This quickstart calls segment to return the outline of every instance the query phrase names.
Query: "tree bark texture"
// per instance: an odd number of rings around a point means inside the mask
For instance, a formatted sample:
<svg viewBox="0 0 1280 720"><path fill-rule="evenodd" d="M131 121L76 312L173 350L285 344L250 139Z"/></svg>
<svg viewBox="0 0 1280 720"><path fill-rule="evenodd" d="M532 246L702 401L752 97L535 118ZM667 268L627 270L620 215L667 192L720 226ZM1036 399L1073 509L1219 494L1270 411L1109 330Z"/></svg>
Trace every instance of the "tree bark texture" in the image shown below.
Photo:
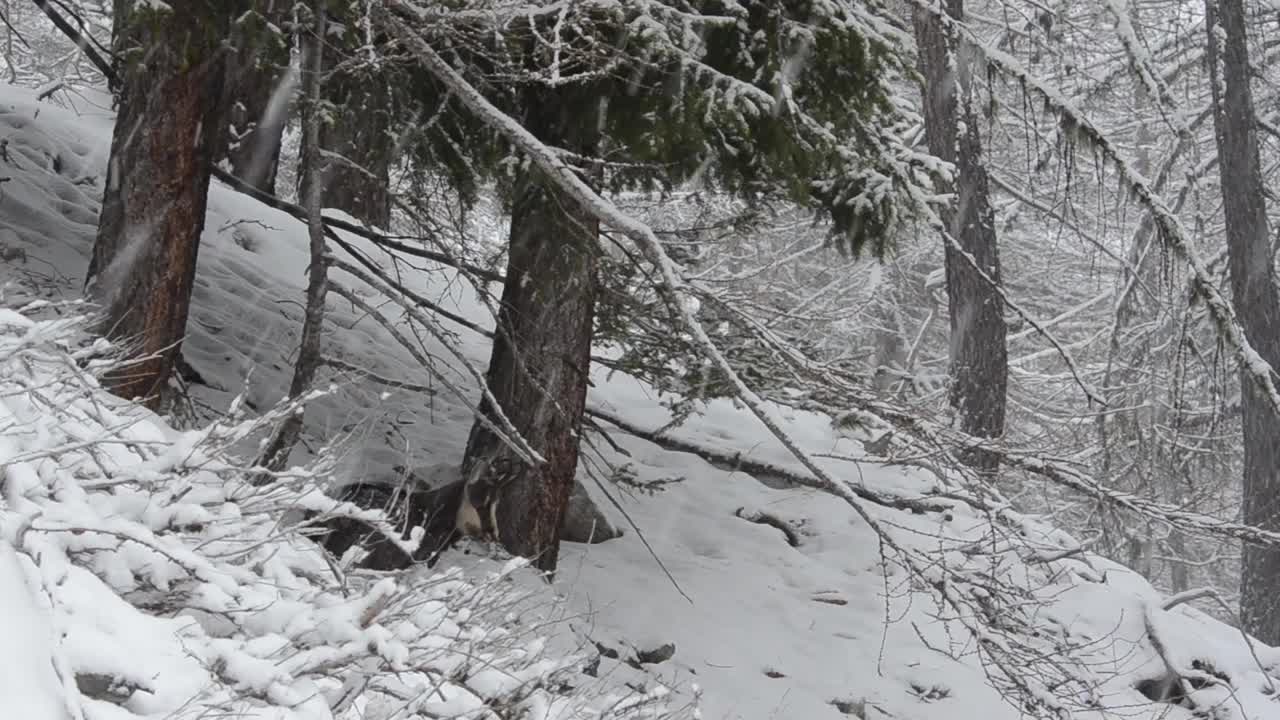
<svg viewBox="0 0 1280 720"><path fill-rule="evenodd" d="M487 383L506 417L546 462L538 468L524 463L480 422L473 426L463 465L468 484L459 515L460 529L470 534L493 534L511 553L531 558L536 567L551 572L556 568L561 529L574 483L587 386L597 287L599 222L534 170L525 170L516 183L512 212L508 264ZM569 147L586 153L594 145L571 127L593 113L585 112L582 103L564 102L554 93L533 93L524 124L544 141L563 145L566 138L577 140ZM492 417L494 408L484 401L480 410Z"/></svg>
<svg viewBox="0 0 1280 720"><path fill-rule="evenodd" d="M922 73L926 79L924 111L928 144L932 154L955 165L955 179L943 190L956 194L955 206L943 213L944 227L954 241L945 241L945 268L950 319L950 402L957 414L961 431L980 438L999 438L1004 434L1007 384L1007 330L1003 312L1003 300L995 284L1000 283L1000 264L977 118L973 111L968 62L965 51L938 17L918 9L914 21ZM1000 464L996 455L976 449L963 459L984 475L994 473ZM946 9L951 18L964 18L963 0L947 0Z"/></svg>
<svg viewBox="0 0 1280 720"><path fill-rule="evenodd" d="M224 140L227 112L224 88L227 54L222 47L235 19L247 9L248 1L226 0L213 4L196 0L170 0L167 10L139 7L128 0L117 0L115 50L121 78L118 115L113 137L100 223L88 274L89 293L103 308L101 327L106 336L127 346L134 362L105 378L105 385L121 397L141 397L149 407L156 408L179 353L187 319L212 164Z"/></svg>
<svg viewBox="0 0 1280 720"><path fill-rule="evenodd" d="M1246 338L1272 368L1280 368L1280 303L1270 245L1256 130L1256 120L1250 85L1245 9L1242 0L1206 0L1206 19L1217 144L1221 169L1221 180L1230 277L1236 311ZM1245 524L1280 532L1280 419L1265 392L1247 372L1241 372L1244 464L1242 516ZM1266 644L1280 645L1280 549L1245 544L1242 556L1241 616L1245 630ZM1226 34L1223 42L1217 33Z"/></svg>

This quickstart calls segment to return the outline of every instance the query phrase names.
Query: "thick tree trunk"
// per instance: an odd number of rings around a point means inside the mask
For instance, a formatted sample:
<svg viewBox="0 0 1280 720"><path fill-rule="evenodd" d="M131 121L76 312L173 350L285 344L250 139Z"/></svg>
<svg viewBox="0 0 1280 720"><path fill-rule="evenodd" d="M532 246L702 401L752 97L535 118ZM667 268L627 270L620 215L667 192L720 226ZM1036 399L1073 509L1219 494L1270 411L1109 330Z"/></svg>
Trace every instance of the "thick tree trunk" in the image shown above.
<svg viewBox="0 0 1280 720"><path fill-rule="evenodd" d="M99 229L88 274L88 290L104 311L101 329L110 338L126 345L137 361L105 378L106 386L122 397L141 397L149 407L156 408L179 353L185 329L205 211L212 162L223 141L227 115L224 88L226 57L219 47L248 3L229 0L214 4L192 0L170 0L166 10L135 6L128 0L117 0L116 55L120 61L121 87Z"/></svg>
<svg viewBox="0 0 1280 720"><path fill-rule="evenodd" d="M384 229L389 226L391 212L390 173L395 145L391 132L391 94L386 78L363 69L336 71L343 59L330 52L326 57L325 100L334 107L332 118L321 127L320 146L324 154L321 177L323 206L344 211L366 224ZM307 178L299 177L299 197L304 197L307 190Z"/></svg>
<svg viewBox="0 0 1280 720"><path fill-rule="evenodd" d="M1247 339L1272 368L1280 368L1280 301L1268 237L1268 226L1256 134L1256 121L1249 80L1249 68L1245 10L1242 0L1206 0L1206 23L1230 273L1235 306ZM1244 460L1243 522L1273 531L1280 531L1280 442L1275 441L1280 428L1280 417L1256 381L1241 369ZM1280 549L1246 544L1243 549L1242 566L1241 618L1245 629L1267 645L1280 643ZM1225 38L1220 42L1218 32L1225 32Z"/></svg>
<svg viewBox="0 0 1280 720"><path fill-rule="evenodd" d="M291 84L287 80L289 49L283 38L276 37L261 23L243 23L241 37L237 37L237 52L231 60L228 89L232 96L230 110L230 130L226 154L234 175L263 192L274 194L284 131L289 119ZM285 0L264 0L260 11L264 22L278 24L283 21L289 8Z"/></svg>
<svg viewBox="0 0 1280 720"><path fill-rule="evenodd" d="M561 530L574 482L587 386L595 304L597 295L598 222L533 170L525 171L517 184L512 212L508 266L487 382L504 415L546 462L536 468L523 463L485 426L477 422L469 439L463 471L469 483L459 515L460 529L471 534L493 534L511 553L530 558L539 569L555 571ZM525 125L546 142L559 142L572 133L568 127L583 120L582 106L548 94L531 101ZM578 138L575 149L588 152L593 144ZM493 417L493 408L484 402L480 410Z"/></svg>
<svg viewBox="0 0 1280 720"><path fill-rule="evenodd" d="M321 211L320 185L316 180L320 171L317 155L312 151L302 169L303 176L309 178L307 195L302 199L308 215L310 254L305 312L299 351L289 392L289 399L297 398L311 389L322 360L322 341L327 282L326 240ZM311 11L313 15L313 32L307 37L306 64L304 72L303 147L315 149L318 145L321 122L321 97L326 19L322 2L315 2ZM289 414L263 451L260 464L268 470L278 472L286 467L292 450L300 437L303 426L302 411Z"/></svg>
<svg viewBox="0 0 1280 720"><path fill-rule="evenodd" d="M952 239L945 241L945 267L951 331L950 373L951 379L950 400L964 432L980 438L998 438L1004 434L1007 382L1007 330L1003 313L1003 300L995 284L1000 282L1000 267L986 172L982 164L978 119L973 111L969 62L941 20L931 14L918 10L914 21L922 72L926 79L924 111L928 144L932 153L956 166L954 186L945 189L956 194L956 207L943 215L946 230ZM993 454L976 450L963 459L983 474L993 474L998 467L998 457ZM947 11L954 19L964 18L963 0L947 0Z"/></svg>

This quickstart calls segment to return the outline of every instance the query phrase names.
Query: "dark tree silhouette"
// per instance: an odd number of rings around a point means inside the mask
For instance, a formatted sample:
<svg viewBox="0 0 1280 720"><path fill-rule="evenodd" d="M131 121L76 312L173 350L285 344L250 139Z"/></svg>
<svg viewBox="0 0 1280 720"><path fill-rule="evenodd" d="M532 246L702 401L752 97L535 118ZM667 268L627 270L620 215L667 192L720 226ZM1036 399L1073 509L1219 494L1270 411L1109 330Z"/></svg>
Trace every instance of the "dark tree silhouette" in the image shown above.
<svg viewBox="0 0 1280 720"><path fill-rule="evenodd" d="M1242 0L1206 0L1206 21L1216 137L1221 170L1221 184L1231 284L1237 314L1247 340L1272 368L1280 368L1280 302L1270 243L1256 129L1256 115L1251 92L1246 13ZM1280 416L1267 394L1249 373L1241 372L1244 461L1243 496L1243 519L1246 524L1274 531L1280 529L1280 445L1275 438L1280 429ZM1280 549L1245 543L1242 555L1241 617L1245 629L1266 644L1280 644Z"/></svg>
<svg viewBox="0 0 1280 720"><path fill-rule="evenodd" d="M955 178L944 191L956 194L955 205L943 212L946 273L950 320L950 403L956 411L961 430L976 437L997 438L1003 435L1006 411L1007 369L1006 325L1003 313L1003 300L999 292L1000 264L986 172L983 165L979 122L972 105L970 67L948 26L935 14L918 10L913 20L925 83L924 113L929 151L956 166ZM1000 463L996 455L978 450L967 454L966 461L981 473L994 473ZM960 21L964 15L963 0L947 0L946 8L950 17Z"/></svg>

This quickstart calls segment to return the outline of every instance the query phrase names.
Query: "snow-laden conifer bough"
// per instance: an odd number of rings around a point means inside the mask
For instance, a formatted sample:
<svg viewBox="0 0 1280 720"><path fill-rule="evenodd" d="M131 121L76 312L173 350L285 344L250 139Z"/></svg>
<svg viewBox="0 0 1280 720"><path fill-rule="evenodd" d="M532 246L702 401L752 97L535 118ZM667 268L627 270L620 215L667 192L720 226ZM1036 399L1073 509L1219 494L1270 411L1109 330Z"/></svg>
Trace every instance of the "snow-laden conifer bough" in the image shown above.
<svg viewBox="0 0 1280 720"><path fill-rule="evenodd" d="M243 461L227 453L231 444L274 425L297 409L293 403L245 420L237 403L227 421L178 434L148 412L101 391L93 374L114 362L104 341L84 343L85 320L78 306L55 308L66 317L49 320L51 306L37 303L14 309L0 307L0 466L3 470L3 508L0 519L0 717L30 720L235 717L316 720L368 718L665 718L663 687L636 690L583 676L584 655L552 651L533 629L515 624L530 597L503 579L525 564L515 559L485 576L464 577L457 568L432 575L376 576L342 573L314 542L280 520L289 510L312 509L324 516L355 515L394 534L381 514L334 501L319 490L330 467L323 458L309 469L293 468L268 486L253 486Z"/></svg>

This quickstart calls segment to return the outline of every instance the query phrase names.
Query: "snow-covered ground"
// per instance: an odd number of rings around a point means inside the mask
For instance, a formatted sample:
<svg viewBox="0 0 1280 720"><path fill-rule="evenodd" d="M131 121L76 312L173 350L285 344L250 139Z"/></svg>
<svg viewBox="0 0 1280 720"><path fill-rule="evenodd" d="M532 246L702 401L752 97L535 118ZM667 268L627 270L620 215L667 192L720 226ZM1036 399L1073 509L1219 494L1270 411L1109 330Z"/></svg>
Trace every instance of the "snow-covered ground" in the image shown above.
<svg viewBox="0 0 1280 720"><path fill-rule="evenodd" d="M354 684L333 685L316 654L374 643L387 663L484 639L435 626L465 598L507 602L494 577L509 577L533 595L492 621L551 635L553 651L603 655L593 674L622 683L663 683L675 691L671 704L714 720L1008 718L1065 711L1076 717L1193 717L1186 707L1151 703L1136 687L1180 670L1196 707L1241 720L1280 717L1272 680L1280 675L1280 650L1246 644L1240 632L1178 602L1171 605L1134 572L1081 551L1069 536L1001 507L978 510L958 499L930 499L943 509L916 513L868 502L865 520L837 498L746 473L612 429L610 443L591 432L582 475L627 475L631 483L609 487L640 533L602 496L596 498L626 535L601 545L565 545L554 587L468 548L450 552L439 566L464 570L444 581L424 569L390 584L361 583L353 600L331 585L331 571L308 542L277 532L281 499L233 492L223 456L201 449L213 467L189 461L209 434L180 434L158 419L88 388L81 373L52 361L28 371L24 357L57 358L57 344L75 330L7 313L0 320L0 457L6 471L3 537L18 553L0 548L0 570L6 577L0 623L0 705L5 717L39 717L40 688L62 688L68 714L100 719L192 715L237 693L295 705L298 717L322 717L335 706L349 718L372 708L339 700ZM308 444L294 458L302 464L324 443L335 443L341 460L323 473L327 483L392 477L393 469L459 462L489 349L483 336L446 322L434 331L413 325L379 292L339 270L334 279L378 308L433 361L430 372L381 325L348 301L331 297L325 345L333 391L307 404ZM307 240L300 222L214 183L184 355L205 382L190 388L196 419L211 419L241 393L252 411L270 410L287 388L301 323ZM110 130L110 115L89 105L72 110L5 87L0 100L0 242L6 307L77 299L94 234ZM940 480L920 470L883 466L827 417L777 408L786 431L834 475L887 498L919 498L941 489ZM717 400L669 434L681 442L803 473L803 469L743 408ZM472 288L447 269L400 263L354 236L351 243L424 297L484 326L490 313ZM643 428L658 429L670 418L661 398L632 378L595 368L589 406ZM433 710L476 710L493 680L473 671L440 697L468 698ZM146 602L191 572L191 611L169 618ZM1023 690L1044 699L1035 709L1000 695L1014 689L993 660L1027 678ZM123 422L132 445L107 441L101 458L84 449ZM110 686L98 699L76 700L67 678ZM363 603L407 608L392 622L368 622ZM9 699L34 694L33 709L11 716ZM430 388L430 392L393 389L373 377ZM52 406L40 395L42 382L64 394ZM530 717L544 717L551 701L529 701ZM42 318L76 309L59 305L26 314ZM409 612L414 603L438 602L434 614ZM403 686L419 692L434 676L427 673ZM539 654L520 645L517 663ZM25 572L25 594L11 581ZM315 502L300 490L287 500Z"/></svg>

